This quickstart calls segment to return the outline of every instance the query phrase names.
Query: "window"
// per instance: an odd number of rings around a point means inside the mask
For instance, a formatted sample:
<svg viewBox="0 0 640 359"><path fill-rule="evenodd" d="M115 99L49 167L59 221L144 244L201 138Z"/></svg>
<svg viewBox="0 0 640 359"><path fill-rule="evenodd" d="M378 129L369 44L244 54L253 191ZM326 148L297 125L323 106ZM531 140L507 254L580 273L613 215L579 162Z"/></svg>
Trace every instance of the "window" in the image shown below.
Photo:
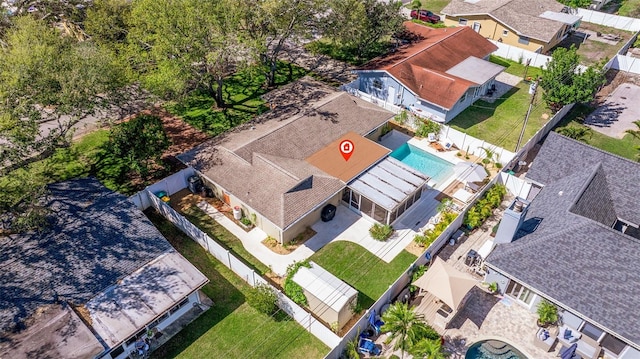
<svg viewBox="0 0 640 359"><path fill-rule="evenodd" d="M181 302L177 305L172 308L169 312L172 314L176 313L178 310L189 302L189 298L187 297Z"/></svg>
<svg viewBox="0 0 640 359"><path fill-rule="evenodd" d="M604 332L590 323L586 322L580 331L587 336L597 341Z"/></svg>
<svg viewBox="0 0 640 359"><path fill-rule="evenodd" d="M530 305L534 296L532 292L527 288L520 284L512 280L509 284L507 288L507 294L520 301L526 304Z"/></svg>
<svg viewBox="0 0 640 359"><path fill-rule="evenodd" d="M626 344L622 341L611 335L607 333L604 337L601 343L602 347L616 355L619 355L626 346Z"/></svg>
<svg viewBox="0 0 640 359"><path fill-rule="evenodd" d="M110 354L110 355L112 358L116 358L123 353L124 353L124 349L122 345L119 346L111 351Z"/></svg>
<svg viewBox="0 0 640 359"><path fill-rule="evenodd" d="M360 209L363 214L373 217L372 212L373 206L373 202L364 196L362 196L361 199Z"/></svg>
<svg viewBox="0 0 640 359"><path fill-rule="evenodd" d="M343 192L342 199L342 200L348 204L350 201L351 196L351 192L350 188L345 188Z"/></svg>
<svg viewBox="0 0 640 359"><path fill-rule="evenodd" d="M387 216L388 211L384 209L384 208L378 205L376 205L374 210L373 217L376 220L382 223L385 223Z"/></svg>
<svg viewBox="0 0 640 359"><path fill-rule="evenodd" d="M373 87L377 89L382 89L383 87L382 81L379 79L374 79L373 82Z"/></svg>
<svg viewBox="0 0 640 359"><path fill-rule="evenodd" d="M509 32L508 30L503 30L502 32L502 36L506 36L504 37L508 36Z"/></svg>
<svg viewBox="0 0 640 359"><path fill-rule="evenodd" d="M462 103L466 100L467 96L467 93L464 93L462 97L460 98L459 102Z"/></svg>
<svg viewBox="0 0 640 359"><path fill-rule="evenodd" d="M461 18L459 20L459 25L467 25L467 19Z"/></svg>
<svg viewBox="0 0 640 359"><path fill-rule="evenodd" d="M526 45L530 44L529 43L529 38L524 36L520 36L518 40L518 43Z"/></svg>

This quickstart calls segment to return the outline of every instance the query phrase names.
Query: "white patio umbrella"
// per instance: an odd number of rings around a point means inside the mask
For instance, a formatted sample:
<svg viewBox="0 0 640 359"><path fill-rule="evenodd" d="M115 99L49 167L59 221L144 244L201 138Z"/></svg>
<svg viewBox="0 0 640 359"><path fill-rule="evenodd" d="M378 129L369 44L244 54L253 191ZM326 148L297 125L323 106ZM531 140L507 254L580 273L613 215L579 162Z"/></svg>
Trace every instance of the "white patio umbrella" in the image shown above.
<svg viewBox="0 0 640 359"><path fill-rule="evenodd" d="M454 167L454 172L457 178L457 179L468 182L480 182L484 180L488 175L485 169L482 165L474 163L466 162L459 162Z"/></svg>
<svg viewBox="0 0 640 359"><path fill-rule="evenodd" d="M425 274L412 284L417 286L433 294L441 300L455 311L459 306L465 295L478 283L475 279L464 273L457 270L437 256L432 264Z"/></svg>

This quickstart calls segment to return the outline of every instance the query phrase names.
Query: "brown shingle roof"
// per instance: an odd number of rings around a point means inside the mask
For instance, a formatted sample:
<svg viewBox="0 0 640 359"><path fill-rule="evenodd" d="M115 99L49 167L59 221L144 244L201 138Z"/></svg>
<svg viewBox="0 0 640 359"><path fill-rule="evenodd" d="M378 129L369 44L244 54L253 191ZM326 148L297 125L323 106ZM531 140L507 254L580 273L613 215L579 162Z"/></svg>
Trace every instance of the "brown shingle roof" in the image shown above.
<svg viewBox="0 0 640 359"><path fill-rule="evenodd" d="M538 0L534 1L526 0L481 0L473 3L462 0L452 0L441 12L446 15L456 17L474 15L488 15L504 25L514 30L517 34L547 42L551 41L556 34L564 25L562 22L540 17L541 14L547 11L561 12L565 6L554 0Z"/></svg>
<svg viewBox="0 0 640 359"><path fill-rule="evenodd" d="M455 104L470 87L480 85L445 72L470 57L484 58L498 48L468 27L434 29L411 22L406 22L405 27L410 31L418 35L421 39L390 54L374 59L359 70L369 70L386 71L408 88L424 100L450 110Z"/></svg>
<svg viewBox="0 0 640 359"><path fill-rule="evenodd" d="M349 132L318 151L306 159L307 162L322 170L330 175L338 178L347 183L354 178L389 154L390 150L354 132ZM347 161L343 157L339 149L339 145L344 140L350 140L355 145L352 154Z"/></svg>
<svg viewBox="0 0 640 359"><path fill-rule="evenodd" d="M377 106L342 92L330 91L328 95L294 117L274 118L264 123L257 123L254 129L249 128L211 140L177 157L182 161L190 165L261 214L283 230L344 187L344 182L309 164L305 159L349 131L364 136L387 121L393 114Z"/></svg>

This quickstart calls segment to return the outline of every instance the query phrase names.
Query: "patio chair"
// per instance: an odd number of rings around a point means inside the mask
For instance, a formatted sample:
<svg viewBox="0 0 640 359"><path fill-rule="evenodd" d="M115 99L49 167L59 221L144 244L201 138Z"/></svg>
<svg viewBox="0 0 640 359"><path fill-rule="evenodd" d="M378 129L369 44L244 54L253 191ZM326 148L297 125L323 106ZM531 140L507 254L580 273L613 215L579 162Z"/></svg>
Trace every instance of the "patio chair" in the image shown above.
<svg viewBox="0 0 640 359"><path fill-rule="evenodd" d="M376 346L374 342L370 339L365 338L361 338L359 339L358 348L358 352L359 352L363 354L367 354L376 356L380 354L381 353L381 349Z"/></svg>
<svg viewBox="0 0 640 359"><path fill-rule="evenodd" d="M437 137L435 133L428 133L428 137L427 138L430 143L436 142L437 141Z"/></svg>

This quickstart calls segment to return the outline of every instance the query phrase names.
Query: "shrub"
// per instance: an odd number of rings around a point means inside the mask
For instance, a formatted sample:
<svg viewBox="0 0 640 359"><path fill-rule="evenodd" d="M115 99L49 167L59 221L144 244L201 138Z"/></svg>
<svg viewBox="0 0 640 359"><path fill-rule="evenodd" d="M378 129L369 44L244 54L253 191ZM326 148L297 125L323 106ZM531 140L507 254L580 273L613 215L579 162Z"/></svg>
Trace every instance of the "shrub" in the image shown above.
<svg viewBox="0 0 640 359"><path fill-rule="evenodd" d="M469 229L473 229L479 226L492 214L493 210L499 206L503 199L506 192L506 187L503 185L497 184L485 192L483 197L473 206L469 209L465 217L464 223Z"/></svg>
<svg viewBox="0 0 640 359"><path fill-rule="evenodd" d="M425 248L432 244L453 221L457 218L458 214L452 211L446 207L441 210L441 220L437 223L433 229L426 230L423 234L419 234L414 237L414 241L420 246Z"/></svg>
<svg viewBox="0 0 640 359"><path fill-rule="evenodd" d="M245 217L242 217L240 220L240 222L246 226L251 226L253 224L251 220Z"/></svg>
<svg viewBox="0 0 640 359"><path fill-rule="evenodd" d="M393 233L393 227L390 225L383 225L379 223L375 223L370 229L369 232L373 239L380 241L386 241Z"/></svg>
<svg viewBox="0 0 640 359"><path fill-rule="evenodd" d="M408 114L406 110L402 110L401 112L394 117L394 119L398 124L403 125L405 124L408 119Z"/></svg>
<svg viewBox="0 0 640 359"><path fill-rule="evenodd" d="M286 276L283 287L285 294L296 303L300 305L308 305L307 299L302 288L298 284L293 281L293 276L296 274L300 267L305 267L310 268L310 264L306 261L299 262L295 262L287 267Z"/></svg>
<svg viewBox="0 0 640 359"><path fill-rule="evenodd" d="M430 120L423 120L420 124L415 132L416 136L423 137L427 137L429 133L434 133L437 135L440 131L442 126L438 123Z"/></svg>
<svg viewBox="0 0 640 359"><path fill-rule="evenodd" d="M553 324L558 321L558 311L557 307L547 300L543 300L538 304L537 308L537 312L539 319L540 324L544 325Z"/></svg>
<svg viewBox="0 0 640 359"><path fill-rule="evenodd" d="M271 315L276 312L277 308L277 295L273 288L266 284L260 284L248 291L246 299L249 305L264 314Z"/></svg>
<svg viewBox="0 0 640 359"><path fill-rule="evenodd" d="M425 273L428 268L427 266L423 265L422 265L415 268L412 273L411 283L413 283L418 279ZM417 287L412 284L409 287L410 292L412 293L416 291Z"/></svg>

